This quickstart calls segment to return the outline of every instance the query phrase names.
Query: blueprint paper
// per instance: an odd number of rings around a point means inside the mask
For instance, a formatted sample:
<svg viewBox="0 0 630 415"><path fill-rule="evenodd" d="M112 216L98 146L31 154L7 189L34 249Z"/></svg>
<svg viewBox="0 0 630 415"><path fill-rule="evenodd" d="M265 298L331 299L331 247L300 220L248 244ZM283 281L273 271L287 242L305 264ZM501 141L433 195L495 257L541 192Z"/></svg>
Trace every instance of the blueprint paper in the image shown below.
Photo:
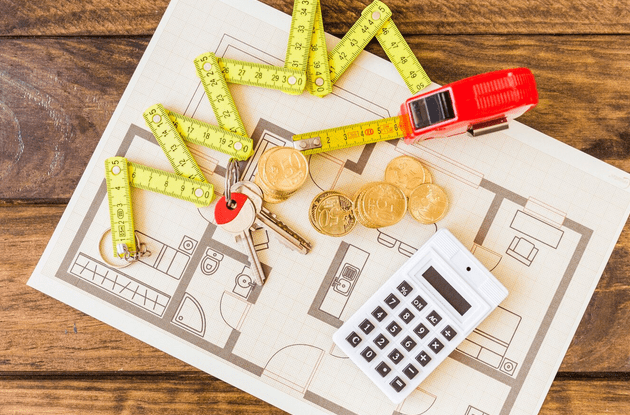
<svg viewBox="0 0 630 415"><path fill-rule="evenodd" d="M384 142L310 156L310 177L304 186L286 202L268 207L314 245L306 257L284 247L266 230L255 231L253 238L268 279L263 287L253 286L246 256L230 236L213 224L213 207L199 209L189 203L134 188L132 195L136 229L153 254L124 269L112 269L100 260L97 243L109 224L103 160L115 155L170 172L171 166L142 119L143 110L158 102L170 110L215 124L216 120L195 72L193 58L209 50L223 57L283 66L291 17L255 1L175 0L170 4L104 134L29 284L53 297L291 413L296 414L411 414L496 415L537 414L630 212L630 175L516 122L508 130L479 137L458 136L409 146L401 142ZM394 405L332 343L332 333L439 228L448 228L510 290L507 299L402 404ZM322 99L305 94L298 97L255 87L229 85L256 151L250 160L242 163L243 178L252 180L260 154L271 146L290 146L294 134L393 116L410 93L391 64L364 51L335 86L332 94ZM383 179L386 164L403 153L421 159L451 200L449 214L435 226L419 225L409 215L398 225L381 229L358 228L340 239L323 236L310 227L306 211L315 194L331 188L351 195L364 183ZM193 155L218 194L222 194L227 155L191 145ZM326 39L330 50L338 40L330 36Z"/></svg>

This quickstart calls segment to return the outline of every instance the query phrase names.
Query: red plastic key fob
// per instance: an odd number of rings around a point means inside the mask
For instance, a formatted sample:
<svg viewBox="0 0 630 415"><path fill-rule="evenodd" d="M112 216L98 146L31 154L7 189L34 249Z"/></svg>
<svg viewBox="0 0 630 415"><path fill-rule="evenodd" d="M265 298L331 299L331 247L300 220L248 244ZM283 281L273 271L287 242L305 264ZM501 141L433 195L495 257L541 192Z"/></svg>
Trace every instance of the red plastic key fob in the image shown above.
<svg viewBox="0 0 630 415"><path fill-rule="evenodd" d="M245 194L233 192L231 194L231 199L235 202L236 206L233 208L229 208L227 204L226 197L222 196L216 203L214 212L215 216L215 221L218 225L222 225L230 222L236 218L248 198Z"/></svg>

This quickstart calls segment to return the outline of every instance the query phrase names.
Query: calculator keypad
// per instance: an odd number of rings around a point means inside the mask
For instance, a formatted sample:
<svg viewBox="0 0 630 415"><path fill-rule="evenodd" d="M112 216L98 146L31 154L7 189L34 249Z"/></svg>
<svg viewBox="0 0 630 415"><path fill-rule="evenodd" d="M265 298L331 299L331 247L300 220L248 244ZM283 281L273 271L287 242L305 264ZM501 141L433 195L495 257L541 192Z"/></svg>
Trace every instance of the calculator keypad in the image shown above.
<svg viewBox="0 0 630 415"><path fill-rule="evenodd" d="M473 285L482 280L487 282L494 278L489 272L482 272L478 275L465 279L453 271L436 262L429 267L443 279L433 283L425 276L428 259L432 254L422 248L416 254L409 260L413 264L406 264L388 280L350 317L334 335L334 341L347 356L395 403L399 403L413 391L498 304L484 304L477 295L479 287ZM462 293L461 297L477 301L469 307L476 307L476 313L463 315L447 303L453 304L444 288L444 284L451 284L450 289ZM443 252L437 243L430 248L444 253L443 260L454 256L453 251ZM466 248L458 245L458 253L475 260ZM437 241L439 235L446 233L440 230L435 236ZM496 281L499 290L505 289ZM455 245L446 244L450 250ZM435 287L437 283L442 284L441 288Z"/></svg>
<svg viewBox="0 0 630 415"><path fill-rule="evenodd" d="M369 366L396 392L400 392L438 356L442 361L443 349L457 334L452 323L447 325L439 307L435 306L424 294L409 281L404 279L396 284L393 289L381 297L378 305L373 305L352 332L345 339ZM364 341L367 337L369 346L364 346Z"/></svg>

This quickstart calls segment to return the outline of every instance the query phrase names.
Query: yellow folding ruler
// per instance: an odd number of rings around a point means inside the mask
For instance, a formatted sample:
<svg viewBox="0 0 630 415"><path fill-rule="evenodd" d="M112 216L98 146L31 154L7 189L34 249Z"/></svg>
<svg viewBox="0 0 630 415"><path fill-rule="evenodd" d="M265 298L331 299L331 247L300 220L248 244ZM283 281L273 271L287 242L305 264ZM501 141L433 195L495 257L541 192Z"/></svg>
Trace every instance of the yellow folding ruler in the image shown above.
<svg viewBox="0 0 630 415"><path fill-rule="evenodd" d="M128 167L126 159L122 157L112 157L105 160L105 172L111 228L114 256L122 259L126 259L130 257L135 257L137 250L133 217Z"/></svg>
<svg viewBox="0 0 630 415"><path fill-rule="evenodd" d="M214 113L221 128L241 135L247 137L246 131L219 65L217 57L213 53L209 52L198 56L194 61L198 77L199 77L210 102Z"/></svg>
<svg viewBox="0 0 630 415"><path fill-rule="evenodd" d="M391 11L385 4L378 0L376 0L364 9L361 16L350 29L342 39L329 54L329 66L331 77L331 82L335 83L376 34L378 31L392 15Z"/></svg>
<svg viewBox="0 0 630 415"><path fill-rule="evenodd" d="M306 72L314 23L316 15L316 10L319 0L294 0L294 5L284 67L294 69L302 72Z"/></svg>
<svg viewBox="0 0 630 415"><path fill-rule="evenodd" d="M327 47L326 46L325 35L321 10L320 2L317 1L312 31L312 35L308 52L307 77L306 88L309 93L315 96L324 97L332 92L332 82L330 76Z"/></svg>
<svg viewBox="0 0 630 415"><path fill-rule="evenodd" d="M210 124L167 110L166 111L169 118L184 141L200 145L218 151L236 158L239 160L245 160L250 157L253 152L253 143L252 139L231 132Z"/></svg>
<svg viewBox="0 0 630 415"><path fill-rule="evenodd" d="M151 191L194 203L198 206L208 206L214 197L214 189L212 184L188 178L128 161L125 157L112 157L105 160L105 171L114 255L122 259L135 258L138 253L138 248L136 244L135 231L131 198L131 186L137 188Z"/></svg>
<svg viewBox="0 0 630 415"><path fill-rule="evenodd" d="M191 179L180 175L127 161L130 183L132 187L151 191L193 203L198 206L208 206L213 199L214 191L213 185L207 182Z"/></svg>
<svg viewBox="0 0 630 415"><path fill-rule="evenodd" d="M389 19L376 34L377 39L392 63L393 63L409 89L414 95L432 83L413 52L394 23L392 19Z"/></svg>
<svg viewBox="0 0 630 415"><path fill-rule="evenodd" d="M143 114L146 123L151 130L175 171L178 175L205 182L206 180L203 174L177 130L173 124L162 104L155 104L147 109Z"/></svg>
<svg viewBox="0 0 630 415"><path fill-rule="evenodd" d="M401 138L405 135L400 125L400 116L388 118L318 131L293 136L294 144L294 148L301 151L305 155L325 152L348 147Z"/></svg>

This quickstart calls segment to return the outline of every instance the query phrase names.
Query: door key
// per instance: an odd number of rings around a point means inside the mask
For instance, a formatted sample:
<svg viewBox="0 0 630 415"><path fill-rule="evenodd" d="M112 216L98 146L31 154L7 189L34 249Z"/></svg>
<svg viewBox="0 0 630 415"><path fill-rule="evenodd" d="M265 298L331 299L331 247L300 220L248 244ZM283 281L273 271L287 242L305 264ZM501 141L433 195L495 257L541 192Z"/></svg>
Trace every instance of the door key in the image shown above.
<svg viewBox="0 0 630 415"><path fill-rule="evenodd" d="M243 245L247 252L250 263L250 268L257 284L263 286L265 278L263 269L256 252L250 230L256 219L256 214L257 208L252 201L245 194L233 192L231 194L232 205L228 206L225 195L217 201L215 208L215 222L224 230L235 235L237 241Z"/></svg>
<svg viewBox="0 0 630 415"><path fill-rule="evenodd" d="M230 191L243 193L252 201L256 208L256 218L259 222L267 227L277 238L281 243L289 248L302 254L307 254L311 249L311 244L302 237L296 232L280 220L277 215L271 212L263 206L263 192L258 185L250 181L240 181L233 184Z"/></svg>

